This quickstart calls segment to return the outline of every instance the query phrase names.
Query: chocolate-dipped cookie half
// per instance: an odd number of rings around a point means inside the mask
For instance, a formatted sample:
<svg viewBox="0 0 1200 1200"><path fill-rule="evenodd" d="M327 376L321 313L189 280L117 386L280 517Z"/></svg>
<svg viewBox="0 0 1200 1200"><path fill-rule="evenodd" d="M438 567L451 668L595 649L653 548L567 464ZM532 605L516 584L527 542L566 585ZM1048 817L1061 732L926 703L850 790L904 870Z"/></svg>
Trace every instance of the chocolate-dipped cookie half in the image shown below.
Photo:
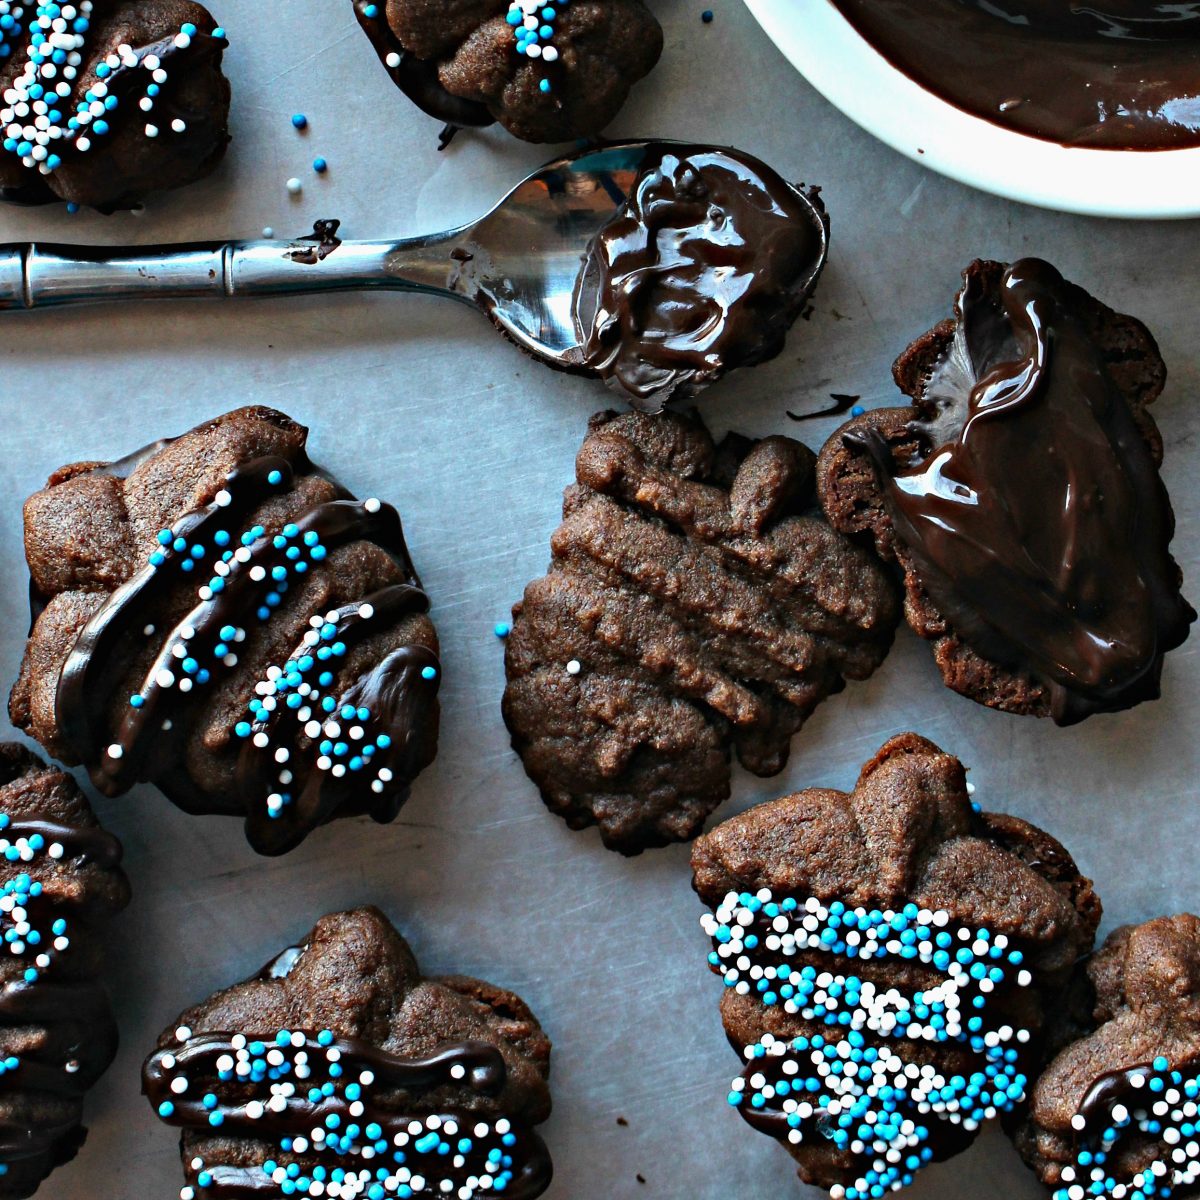
<svg viewBox="0 0 1200 1200"><path fill-rule="evenodd" d="M51 1170L75 1157L86 1136L82 1116L85 1094L108 1068L117 1050L117 1028L107 995L99 980L105 960L105 926L129 901L129 886L120 866L121 844L100 826L74 780L18 745L0 742L0 920L5 952L0 958L0 1200L15 1200L32 1195Z"/></svg>
<svg viewBox="0 0 1200 1200"><path fill-rule="evenodd" d="M1189 1200L1200 1195L1200 919L1190 913L1117 929L1088 965L1087 972L1096 997L1091 1031L1065 1048L1046 1068L1034 1089L1028 1113L1015 1138L1019 1151L1058 1200Z"/></svg>
<svg viewBox="0 0 1200 1200"><path fill-rule="evenodd" d="M662 53L663 37L659 23L641 0L564 0L549 6L526 0L467 0L447 6L439 0L353 0L355 15L395 84L421 109L452 127L482 127L497 121L514 136L530 142L560 142L599 134L623 107L632 86L652 70Z"/></svg>
<svg viewBox="0 0 1200 1200"><path fill-rule="evenodd" d="M712 942L708 966L726 985L720 1007L726 1036L745 1064L727 1098L749 1125L779 1140L798 1163L802 1180L826 1189L834 1200L864 1200L907 1187L924 1166L964 1151L987 1121L1019 1109L1074 1000L1075 963L1090 951L1101 913L1100 901L1065 849L1048 834L1014 817L983 812L970 798L962 763L911 732L892 739L864 767L852 793L815 788L758 806L723 823L697 841L691 854L695 889L711 910L701 921Z"/></svg>
<svg viewBox="0 0 1200 1200"><path fill-rule="evenodd" d="M140 781L153 782L187 813L242 814L250 845L263 854L280 854L332 819L365 814L382 823L394 819L414 778L436 755L440 671L436 632L394 508L377 499L357 500L306 457L307 429L272 409L245 407L111 463L82 463L62 468L25 505L25 536L34 618L21 673L10 699L11 720L63 762L85 765L96 788L116 796Z"/></svg>
<svg viewBox="0 0 1200 1200"><path fill-rule="evenodd" d="M881 556L900 565L906 581L906 616L915 631L931 642L946 685L984 705L1070 724L1098 712L1122 710L1159 695L1164 655L1184 642L1196 613L1181 595L1181 573L1170 552L1175 517L1159 473L1163 443L1148 409L1163 389L1166 371L1155 342L1141 322L1113 311L1038 259L1007 264L979 261L967 269L954 316L914 342L896 362L894 376L912 407L873 411L846 424L824 447L817 471L822 505L836 529L872 538Z"/></svg>
<svg viewBox="0 0 1200 1200"><path fill-rule="evenodd" d="M312 931L250 979L218 993L185 1012L165 1030L144 1068L143 1089L160 1119L181 1130L181 1154L187 1182L181 1200L270 1200L290 1196L340 1200L503 1195L518 1200L532 1200L548 1187L553 1173L549 1153L535 1129L550 1113L548 1081L551 1043L522 999L494 985L462 976L423 978L408 944L376 909L367 908L323 917Z"/></svg>
<svg viewBox="0 0 1200 1200"><path fill-rule="evenodd" d="M753 440L732 433L717 445L697 416L604 413L594 417L576 462L576 483L565 491L562 524L554 533L549 574L530 584L515 609L507 649L503 712L515 746L548 807L575 829L597 824L607 847L629 854L694 837L708 815L730 792L731 750L750 771L768 777L784 768L792 736L823 699L873 672L888 652L899 613L893 582L869 553L833 531L814 507L811 451L785 436Z"/></svg>
<svg viewBox="0 0 1200 1200"><path fill-rule="evenodd" d="M223 157L229 138L230 87L220 68L227 37L205 7L190 0L79 0L75 3L5 2L0 32L0 199L33 205L59 200L108 212L136 206L148 193L181 187L208 175Z"/></svg>

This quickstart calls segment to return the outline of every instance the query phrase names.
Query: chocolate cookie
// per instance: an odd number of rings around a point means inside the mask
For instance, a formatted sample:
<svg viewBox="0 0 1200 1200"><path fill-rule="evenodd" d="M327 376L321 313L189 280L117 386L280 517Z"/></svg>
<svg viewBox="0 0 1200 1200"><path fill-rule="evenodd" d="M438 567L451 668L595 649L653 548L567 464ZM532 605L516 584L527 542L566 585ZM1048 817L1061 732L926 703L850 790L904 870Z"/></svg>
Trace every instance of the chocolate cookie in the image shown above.
<svg viewBox="0 0 1200 1200"><path fill-rule="evenodd" d="M25 539L35 620L10 706L11 720L68 765L83 763L100 792L117 796L139 781L155 782L185 812L244 814L247 839L262 854L282 854L330 819L367 813L380 823L394 819L412 781L437 752L439 645L395 509L377 500L357 501L307 459L305 427L268 408L244 408L113 463L82 463L62 468L25 504Z"/></svg>
<svg viewBox="0 0 1200 1200"><path fill-rule="evenodd" d="M558 142L600 134L624 104L632 85L650 72L662 54L662 27L640 0L564 0L549 7L529 0L461 0L448 6L443 0L354 0L355 14L395 83L424 111L450 125L482 127L497 121L516 137L532 142Z"/></svg>
<svg viewBox="0 0 1200 1200"><path fill-rule="evenodd" d="M0 157L0 198L30 205L61 200L110 212L138 204L148 192L177 188L210 174L226 150L230 87L220 68L226 37L203 5L186 0L83 0L70 4L17 1L4 4L4 23L0 25L0 121L5 129Z"/></svg>
<svg viewBox="0 0 1200 1200"><path fill-rule="evenodd" d="M983 1122L1018 1107L1046 1051L1047 1027L1058 1020L1076 961L1090 951L1101 913L1100 902L1064 848L1046 833L1014 817L983 812L970 800L962 763L911 732L891 739L863 769L853 793L814 788L750 809L697 840L692 857L695 890L713 910L701 923L714 942L709 965L726 983L720 1011L728 1039L748 1062L728 1098L750 1125L779 1139L799 1165L802 1180L828 1189L834 1200L864 1200L906 1186L926 1163L949 1158L971 1144Z"/></svg>
<svg viewBox="0 0 1200 1200"><path fill-rule="evenodd" d="M782 436L755 441L731 433L718 447L697 416L607 413L594 417L576 464L577 483L565 491L563 523L553 536L550 572L530 585L515 610L506 658L508 683L502 708L516 748L548 807L577 829L596 823L607 846L627 854L693 837L709 813L730 793L730 747L749 770L763 776L778 773L787 761L790 738L823 699L875 671L890 646L899 611L892 583L867 552L848 543L813 511L813 456L803 445Z"/></svg>
<svg viewBox="0 0 1200 1200"><path fill-rule="evenodd" d="M1115 931L1087 967L1095 992L1094 1031L1065 1049L1042 1074L1033 1093L1028 1119L1015 1138L1021 1153L1058 1200L1148 1200L1153 1197L1187 1200L1200 1194L1200 940L1200 918L1185 914Z"/></svg>
<svg viewBox="0 0 1200 1200"><path fill-rule="evenodd" d="M0 851L4 864L0 886L0 922L6 953L0 956L0 1200L30 1197L50 1171L73 1158L87 1135L81 1123L84 1095L112 1063L117 1047L117 1029L107 996L98 979L105 958L104 927L129 901L129 886L120 867L121 845L99 825L82 793L68 775L44 764L21 746L0 742Z"/></svg>
<svg viewBox="0 0 1200 1200"><path fill-rule="evenodd" d="M912 344L894 365L895 378L914 406L876 411L847 423L825 446L818 467L818 488L824 509L836 529L872 537L882 557L898 563L906 578L906 615L914 630L932 643L947 686L985 705L1071 724L1097 712L1120 710L1158 696L1163 656L1184 641L1196 614L1180 594L1181 574L1169 551L1175 519L1158 471L1162 442L1148 410L1163 388L1166 372L1154 340L1140 322L1112 311L1038 259L1012 264L975 262L965 273L954 320L942 323Z"/></svg>
<svg viewBox="0 0 1200 1200"><path fill-rule="evenodd" d="M256 976L217 994L183 1014L166 1030L144 1068L143 1089L161 1119L182 1129L181 1154L188 1183L181 1200L325 1196L329 1199L496 1195L531 1200L548 1188L553 1170L546 1147L533 1128L550 1116L549 1071L551 1043L521 998L494 985L463 977L423 978L408 945L376 908L325 916L296 947L286 950Z"/></svg>

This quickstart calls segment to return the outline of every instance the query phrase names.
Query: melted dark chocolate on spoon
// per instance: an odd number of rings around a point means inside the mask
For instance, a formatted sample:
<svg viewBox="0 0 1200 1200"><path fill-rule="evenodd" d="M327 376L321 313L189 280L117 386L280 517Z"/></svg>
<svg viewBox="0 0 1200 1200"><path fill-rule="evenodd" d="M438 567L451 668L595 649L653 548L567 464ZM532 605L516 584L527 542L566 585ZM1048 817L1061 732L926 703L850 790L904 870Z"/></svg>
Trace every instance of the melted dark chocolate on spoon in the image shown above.
<svg viewBox="0 0 1200 1200"><path fill-rule="evenodd" d="M1060 0L831 0L860 33L899 70L954 105L1010 129L1063 144L1112 149L1158 150L1200 145L1200 2L1155 3L1150 0L1098 0L1094 5Z"/></svg>
<svg viewBox="0 0 1200 1200"><path fill-rule="evenodd" d="M594 239L577 290L575 305L586 364L625 392L633 405L643 411L658 412L670 397L690 394L734 368L760 363L780 353L787 331L800 314L816 284L825 259L829 223L814 190L807 193L791 185L763 163L740 152L713 147L661 145L649 153L625 205Z"/></svg>
<svg viewBox="0 0 1200 1200"><path fill-rule="evenodd" d="M1163 655L1184 641L1195 613L1179 593L1178 569L1168 552L1175 521L1154 459L1088 325L1085 295L1042 260L1026 259L1007 267L997 288L987 286L985 264L973 265L958 299L955 338L925 386L923 418L913 427L931 451L903 471L896 469L890 447L878 432L848 435L847 441L871 452L884 478L884 498L897 535L916 561L922 583L955 632L984 658L1030 674L1049 690L1053 718L1062 725L1157 696Z"/></svg>

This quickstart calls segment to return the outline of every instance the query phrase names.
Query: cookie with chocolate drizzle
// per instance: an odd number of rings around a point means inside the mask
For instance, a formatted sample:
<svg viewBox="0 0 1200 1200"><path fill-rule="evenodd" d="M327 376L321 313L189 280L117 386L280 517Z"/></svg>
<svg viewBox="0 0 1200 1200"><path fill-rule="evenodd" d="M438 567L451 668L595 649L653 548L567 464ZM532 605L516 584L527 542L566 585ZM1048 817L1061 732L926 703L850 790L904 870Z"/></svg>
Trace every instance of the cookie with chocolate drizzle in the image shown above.
<svg viewBox="0 0 1200 1200"><path fill-rule="evenodd" d="M527 0L465 0L447 7L441 0L354 0L355 15L393 81L422 110L447 124L449 137L458 127L485 127L497 122L517 138L532 142L560 142L597 135L610 123L625 102L632 86L652 70L662 53L663 37L660 25L641 0L563 0L550 8Z"/></svg>
<svg viewBox="0 0 1200 1200"><path fill-rule="evenodd" d="M7 953L0 957L0 1200L31 1196L51 1170L73 1158L87 1135L81 1123L84 1096L111 1064L117 1049L117 1029L106 993L99 981L105 956L104 927L129 901L129 886L120 867L121 843L101 828L73 779L16 744L0 744L0 852L4 865L0 887L0 923Z"/></svg>
<svg viewBox="0 0 1200 1200"><path fill-rule="evenodd" d="M518 1200L532 1200L547 1189L553 1173L549 1153L535 1129L551 1113L548 1080L551 1043L522 999L494 985L463 977L423 978L408 945L378 910L366 908L324 917L309 934L254 976L187 1010L166 1030L144 1068L143 1089L159 1118L181 1130L181 1153L187 1182L181 1200L324 1196L333 1199L502 1195Z"/></svg>
<svg viewBox="0 0 1200 1200"><path fill-rule="evenodd" d="M693 886L710 909L701 922L713 942L708 965L724 982L720 1013L727 1036L745 1064L727 1100L752 1127L779 1140L798 1163L801 1178L839 1200L861 1200L907 1187L923 1167L966 1150L985 1123L1018 1109L1045 1056L1050 1029L1059 1027L1078 959L1090 951L1102 911L1099 900L1064 848L1047 833L1012 816L984 812L971 798L962 763L930 742L909 732L889 740L863 769L852 793L816 788L754 807L702 836L692 849Z"/></svg>
<svg viewBox="0 0 1200 1200"><path fill-rule="evenodd" d="M307 429L271 409L246 407L113 463L85 463L64 467L24 507L34 621L21 671L10 700L11 720L63 762L85 765L97 789L114 797L141 781L153 782L186 812L241 814L250 844L262 854L283 854L328 820L367 813L379 823L394 820L412 781L436 754L440 673L436 632L394 508L374 499L359 502L307 459Z"/></svg>
<svg viewBox="0 0 1200 1200"><path fill-rule="evenodd" d="M24 0L3 5L7 24L0 28L0 122L5 132L0 160L0 199L35 205L60 200L109 212L134 207L150 192L181 187L208 175L222 159L227 145L230 86L220 67L227 39L205 6L188 0L78 0L73 5Z"/></svg>
<svg viewBox="0 0 1200 1200"><path fill-rule="evenodd" d="M932 643L946 685L987 706L1071 724L1098 712L1118 711L1158 696L1164 655L1184 642L1196 614L1181 594L1181 573L1169 550L1175 518L1159 472L1163 443L1148 409L1163 390L1166 372L1156 344L1141 322L1110 310L1039 259L1011 264L978 261L966 270L954 317L915 341L896 362L893 375L913 406L874 411L847 423L830 439L819 458L818 485L822 506L836 529L872 538L879 553L905 573L907 621Z"/></svg>
<svg viewBox="0 0 1200 1200"><path fill-rule="evenodd" d="M868 552L835 533L814 507L812 453L797 441L776 436L756 441L731 433L718 446L697 416L607 412L594 417L576 463L576 483L565 491L562 524L553 536L549 574L531 583L513 613L503 710L513 743L548 807L575 829L597 824L606 845L625 854L692 838L730 789L732 748L749 771L766 777L783 770L792 738L823 699L872 674L889 650L899 613L894 585Z"/></svg>
<svg viewBox="0 0 1200 1200"><path fill-rule="evenodd" d="M1091 1031L1065 1048L1046 1068L1033 1091L1028 1113L1015 1137L1018 1150L1058 1200L1133 1200L1154 1197L1187 1200L1200 1194L1200 1151L1197 1116L1200 1099L1200 918L1186 913L1116 930L1087 966L1087 974L1096 994Z"/></svg>

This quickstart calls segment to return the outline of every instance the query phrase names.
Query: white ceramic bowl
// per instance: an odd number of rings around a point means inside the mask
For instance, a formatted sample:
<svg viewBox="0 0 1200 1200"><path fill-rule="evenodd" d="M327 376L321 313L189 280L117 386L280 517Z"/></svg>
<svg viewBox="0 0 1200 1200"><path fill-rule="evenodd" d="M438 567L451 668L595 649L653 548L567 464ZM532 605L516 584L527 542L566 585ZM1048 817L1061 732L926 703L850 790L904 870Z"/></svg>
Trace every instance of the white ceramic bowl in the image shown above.
<svg viewBox="0 0 1200 1200"><path fill-rule="evenodd" d="M781 51L818 91L866 130L909 157L966 184L1027 203L1065 211L1098 216L1147 219L1200 217L1200 148L1145 152L1069 148L1010 131L960 110L935 96L892 66L864 40L828 0L745 0L748 7Z"/></svg>

